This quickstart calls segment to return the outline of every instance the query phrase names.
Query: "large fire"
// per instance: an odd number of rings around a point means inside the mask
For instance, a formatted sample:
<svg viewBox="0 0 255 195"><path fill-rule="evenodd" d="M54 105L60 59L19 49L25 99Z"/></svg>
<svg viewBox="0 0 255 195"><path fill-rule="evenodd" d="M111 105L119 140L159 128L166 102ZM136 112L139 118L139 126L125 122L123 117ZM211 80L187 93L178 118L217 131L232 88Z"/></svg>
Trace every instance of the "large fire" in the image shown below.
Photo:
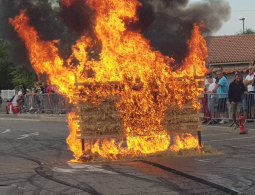
<svg viewBox="0 0 255 195"><path fill-rule="evenodd" d="M191 39L188 43L190 51L188 56L183 62L183 67L174 73L170 65L174 63L174 59L163 55L158 51L154 51L149 44L149 40L145 39L141 33L131 31L127 29L124 20L132 22L137 21L136 11L137 6L142 6L137 0L87 0L86 2L95 13L96 17L94 31L102 45L102 50L100 54L100 61L89 60L86 48L93 46L94 41L84 33L84 34L73 47L73 52L65 67L63 59L59 57L58 49L56 45L56 41L43 41L40 37L35 29L29 24L29 20L25 10L21 11L19 16L14 19L10 19L10 23L13 25L19 36L25 43L31 63L37 74L48 73L51 84L59 87L60 93L69 98L71 102L76 103L80 101L89 101L95 104L100 104L101 100L109 96L117 96L121 99L115 104L120 114L124 124L127 147L123 146L124 141L112 139L99 140L93 143L89 142L85 142L85 153L89 152L108 159L118 159L126 155L130 155L135 156L143 154L148 154L169 149L176 151L183 149L199 147L196 138L189 134L177 136L173 142L175 144L170 147L170 136L161 124L168 105L177 105L181 108L186 102L191 101L194 109L200 108L197 98L200 92L198 85L194 85L195 79L191 80L187 79L185 87L177 81L186 77L191 79L194 74L193 66L196 66L197 75L202 75L206 72L205 63L207 56L206 42L201 34L201 27L195 23ZM78 134L79 126L79 121L75 120L75 113L69 113L68 118L70 130L70 136L66 139L70 149L74 154L76 160L83 154L81 141L76 138ZM100 87L94 88L79 86L79 90L84 92L85 96L76 96L75 73L80 83L100 83ZM121 91L117 90L113 87L109 86L108 81L114 81L119 82L122 87ZM75 0L62 0L62 4L70 7ZM88 77L87 71L92 69L94 73L94 77ZM79 65L75 66L71 63L74 58L79 61ZM135 85L139 90L132 90Z"/></svg>

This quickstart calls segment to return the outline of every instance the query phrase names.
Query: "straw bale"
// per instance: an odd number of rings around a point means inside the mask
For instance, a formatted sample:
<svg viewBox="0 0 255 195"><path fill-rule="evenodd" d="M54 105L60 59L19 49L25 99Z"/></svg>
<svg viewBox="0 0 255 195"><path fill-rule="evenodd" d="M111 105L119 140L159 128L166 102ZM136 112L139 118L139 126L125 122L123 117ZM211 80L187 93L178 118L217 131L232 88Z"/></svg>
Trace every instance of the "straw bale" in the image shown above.
<svg viewBox="0 0 255 195"><path fill-rule="evenodd" d="M180 109L178 106L169 106L166 111L165 114L162 124L169 133L189 133L201 130L200 128L201 124L199 117L199 114L196 109L195 111L189 102Z"/></svg>
<svg viewBox="0 0 255 195"><path fill-rule="evenodd" d="M107 98L102 100L101 104L97 105L90 102L79 103L80 106L77 113L80 119L79 126L80 124L81 137L89 137L93 136L96 138L112 135L125 135L124 130L123 122L120 115L117 110L115 104L117 98ZM166 130L170 133L190 133L201 130L200 128L201 124L197 110L194 110L190 102L185 104L181 110L178 106L169 106L166 111L162 124Z"/></svg>
<svg viewBox="0 0 255 195"><path fill-rule="evenodd" d="M75 110L76 114L79 118L79 123L80 127L81 137L94 137L96 138L105 136L116 135L125 135L124 125L120 115L115 105L115 102L119 101L120 97L115 93L116 96L111 96L103 99L99 98L92 98L86 94L81 87L77 93L80 98L86 100L86 102L77 102L78 110ZM198 111L193 109L192 102L188 102L181 108L176 105L172 105L168 106L162 121L162 126L170 133L191 133L200 130L201 123L199 119L199 115ZM94 89L102 87L100 83L96 85L92 85L91 83L88 83L90 91L90 95L92 93L97 97L96 93L94 94ZM113 88L117 91L121 90L121 86L117 84L114 84L118 89ZM109 90L113 90L111 84L107 85ZM139 90L141 86L138 87L137 90ZM183 79L179 81L184 82ZM98 102L94 100L100 100Z"/></svg>
<svg viewBox="0 0 255 195"><path fill-rule="evenodd" d="M80 103L79 112L77 113L80 117L80 123L81 136L95 136L95 138L100 136L115 135L124 135L124 131L123 122L116 108L115 103L118 99L113 97L109 97L107 98L102 100L101 104L97 105L89 102Z"/></svg>

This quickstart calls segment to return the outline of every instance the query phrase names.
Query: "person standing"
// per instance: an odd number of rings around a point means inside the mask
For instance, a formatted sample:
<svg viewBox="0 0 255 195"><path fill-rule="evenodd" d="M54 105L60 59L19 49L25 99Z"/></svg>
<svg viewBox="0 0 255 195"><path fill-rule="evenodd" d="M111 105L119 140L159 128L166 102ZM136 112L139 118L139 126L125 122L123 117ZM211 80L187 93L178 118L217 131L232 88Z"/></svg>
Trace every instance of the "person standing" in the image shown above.
<svg viewBox="0 0 255 195"><path fill-rule="evenodd" d="M245 81L244 79L244 83L247 87L248 92L247 99L248 116L249 117L251 117L251 119L255 119L254 117L255 115L254 116L255 111L254 113L255 99L255 85L254 87L255 83L254 80L255 70L253 65L250 65L249 68L249 74L247 75Z"/></svg>
<svg viewBox="0 0 255 195"><path fill-rule="evenodd" d="M208 104L209 105L208 99L209 101L209 96L207 92L211 83L209 81L211 77L212 79L212 74L210 73L206 75L205 82L204 81L205 86L204 90L205 94L204 92L204 97L202 99L203 111L204 115L203 119L203 123L207 123L210 122L211 114L209 110ZM215 79L212 80L215 82Z"/></svg>
<svg viewBox="0 0 255 195"><path fill-rule="evenodd" d="M47 90L47 86L48 87L46 82L43 82L42 85L42 94L46 94Z"/></svg>
<svg viewBox="0 0 255 195"><path fill-rule="evenodd" d="M219 81L213 91L213 93L215 93L219 94L218 96L219 100L218 105L218 110L222 118L224 119L218 123L222 124L230 122L226 119L229 118L228 114L227 103L229 87L228 80L223 76L223 72L222 70L218 70L217 72L217 76L219 79Z"/></svg>
<svg viewBox="0 0 255 195"><path fill-rule="evenodd" d="M242 81L242 77L240 74L236 74L235 76L235 80L230 84L229 89L228 95L230 104L231 104L231 110L232 118L235 124L235 130L238 126L236 118L236 112L240 113L239 114L239 115L243 114L243 106L242 101L244 97L244 94L247 94L247 90L246 90L245 86Z"/></svg>
<svg viewBox="0 0 255 195"><path fill-rule="evenodd" d="M206 79L208 79L209 85L208 89L207 89L206 93L208 93L208 106L211 116L211 118L215 118L215 107L217 98L216 95L213 95L213 91L216 86L215 79L211 76L210 76Z"/></svg>
<svg viewBox="0 0 255 195"><path fill-rule="evenodd" d="M22 108L23 105L25 100L25 96L27 92L26 85L25 87L24 83L22 83L20 84L21 92L22 93L18 93L18 99L16 101L18 104L20 108L20 113L21 113L23 109Z"/></svg>
<svg viewBox="0 0 255 195"><path fill-rule="evenodd" d="M222 71L223 72L223 76L227 79L226 75L224 75L223 68L224 67L219 67L218 66L217 71ZM219 81L219 77L218 76L216 77L215 78L216 85Z"/></svg>

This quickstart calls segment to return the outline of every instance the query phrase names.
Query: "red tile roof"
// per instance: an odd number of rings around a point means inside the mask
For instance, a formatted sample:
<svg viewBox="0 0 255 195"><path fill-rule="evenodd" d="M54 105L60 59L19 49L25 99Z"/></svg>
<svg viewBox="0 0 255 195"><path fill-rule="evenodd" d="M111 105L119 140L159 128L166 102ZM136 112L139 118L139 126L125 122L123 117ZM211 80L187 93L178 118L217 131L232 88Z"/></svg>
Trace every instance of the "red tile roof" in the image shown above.
<svg viewBox="0 0 255 195"><path fill-rule="evenodd" d="M206 37L206 39L208 47L208 63L217 63L238 62L248 62L252 59L255 59L255 34L252 34L248 35L244 35L222 36L212 36Z"/></svg>
<svg viewBox="0 0 255 195"><path fill-rule="evenodd" d="M248 73L248 68L236 68L226 69L228 68L225 69L224 67L223 72L226 74L230 74L238 72L239 73ZM217 68L213 68L212 71L214 73L218 72L217 71Z"/></svg>

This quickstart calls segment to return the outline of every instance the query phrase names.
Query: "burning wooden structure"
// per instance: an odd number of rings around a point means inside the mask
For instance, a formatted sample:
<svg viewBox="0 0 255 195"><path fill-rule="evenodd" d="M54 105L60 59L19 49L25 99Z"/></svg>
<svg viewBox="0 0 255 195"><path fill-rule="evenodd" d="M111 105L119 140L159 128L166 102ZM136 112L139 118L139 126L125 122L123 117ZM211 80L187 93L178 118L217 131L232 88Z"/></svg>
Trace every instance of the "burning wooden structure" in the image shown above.
<svg viewBox="0 0 255 195"><path fill-rule="evenodd" d="M77 139L81 139L82 149L84 151L85 144L84 146L85 141L102 139L109 138L123 138L127 136L135 137L138 136L152 136L150 133L143 135L132 133L126 133L121 116L116 107L116 103L121 99L119 95L104 98L99 104L94 104L89 101L81 101L85 98L79 98L79 96L85 96L79 89L79 85L80 86L92 89L94 87L104 85L104 83L79 83L78 80L77 75L75 75L76 84L75 82L76 89L77 99L81 99L78 101L74 110L76 114L75 120L79 120L79 128ZM198 110L194 108L191 101L187 101L182 108L176 105L169 105L166 110L162 121L162 125L169 135L172 134L181 134L198 132L198 143L201 147L201 135L200 131L205 130L201 128L200 114ZM203 87L203 77L196 75L195 65L194 68L194 77L179 78L179 83L185 84L184 80L186 79L193 80L195 85L199 87ZM109 85L116 89L120 91L123 87L120 82L108 82L108 86ZM140 90L137 87L133 87L133 90Z"/></svg>
<svg viewBox="0 0 255 195"><path fill-rule="evenodd" d="M95 37L85 33L80 37L72 48L73 52L69 59L62 59L55 41L45 41L42 37L30 23L26 10L21 10L20 14L9 21L25 44L32 65L38 75L48 73L48 78L51 85L58 86L62 95L68 97L72 103L77 104L77 109L73 112L68 114L68 119L70 130L67 142L76 159L82 155L81 150L87 144L86 140L106 138L125 137L127 151L118 142L110 141L92 145L91 150L93 154L99 153L100 158L115 159L119 154L123 156L129 152L134 156L159 152L167 150L170 144L170 133L185 133L199 131L200 127L198 111L200 107L196 97L201 91L198 86L198 79L204 79L193 76L193 66L196 65L197 75L203 76L206 71L205 62L207 58L207 50L206 43L201 33L202 25L194 24L191 36L187 43L189 47L189 53L182 61L182 66L175 73L171 67L176 65L175 60L169 56L165 56L151 47L150 42L140 33L127 28L127 23L137 22L137 8L142 4L138 1L112 0L87 1L87 5L95 12L93 26ZM88 52L92 52L94 46L100 42L102 47L99 60L91 59ZM197 148L197 140L193 139L196 143L193 145L189 143L184 147L178 148ZM88 70L93 70L93 78L86 76ZM67 6L71 6L74 1L62 1ZM188 140L184 138L181 143L175 144L180 146ZM80 138L85 144L81 145ZM73 74L77 74L76 81ZM105 153L100 153L102 149ZM103 154L108 152L108 156Z"/></svg>

